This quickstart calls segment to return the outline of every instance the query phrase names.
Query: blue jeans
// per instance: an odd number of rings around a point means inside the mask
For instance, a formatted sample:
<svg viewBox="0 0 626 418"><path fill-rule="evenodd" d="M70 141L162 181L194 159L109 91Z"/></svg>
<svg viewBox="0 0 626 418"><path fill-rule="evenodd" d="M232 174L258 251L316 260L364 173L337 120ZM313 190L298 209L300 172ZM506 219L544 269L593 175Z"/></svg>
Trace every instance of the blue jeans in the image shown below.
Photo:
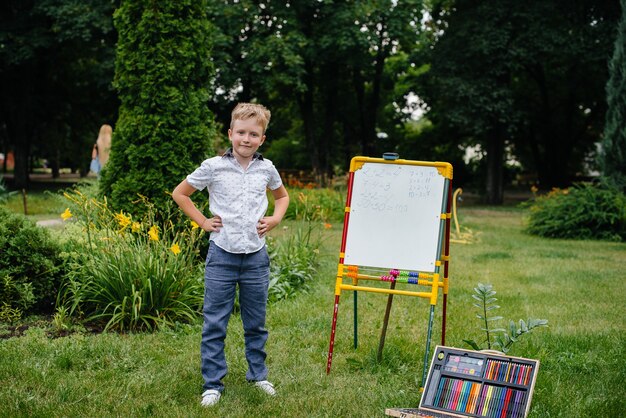
<svg viewBox="0 0 626 418"><path fill-rule="evenodd" d="M269 333L265 328L266 309L269 281L269 257L265 247L255 253L245 254L236 254L227 252L211 242L206 259L204 304L203 313L204 321L201 345L201 368L204 381L203 390L211 389L224 390L222 380L227 373L227 367L224 351L224 343L226 336L228 322L233 309L236 285L239 285L239 298L245 343L245 353L248 364L246 379L250 381L266 380L267 374L265 344Z"/></svg>

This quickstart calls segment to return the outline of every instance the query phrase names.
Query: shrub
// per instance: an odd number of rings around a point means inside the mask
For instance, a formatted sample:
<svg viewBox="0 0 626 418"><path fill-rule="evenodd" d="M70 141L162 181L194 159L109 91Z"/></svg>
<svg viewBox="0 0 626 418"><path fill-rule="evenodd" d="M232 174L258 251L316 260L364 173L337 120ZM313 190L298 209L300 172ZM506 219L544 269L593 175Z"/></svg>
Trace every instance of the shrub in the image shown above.
<svg viewBox="0 0 626 418"><path fill-rule="evenodd" d="M289 297L301 290L306 290L315 275L318 264L320 240L319 230L321 221L326 221L325 210L317 202L310 199L311 195L300 192L295 200L296 218L304 222L286 239L278 242L268 238L268 247L271 260L270 283L268 298L269 304ZM326 227L331 226L327 222L322 222Z"/></svg>
<svg viewBox="0 0 626 418"><path fill-rule="evenodd" d="M64 271L59 244L50 236L48 231L37 226L31 221L19 214L14 214L0 206L0 305L6 304L13 309L18 309L23 313L39 312L44 313L49 313L53 311L57 293Z"/></svg>
<svg viewBox="0 0 626 418"><path fill-rule="evenodd" d="M163 0L155 2L147 1L121 2L114 15L114 21L119 37L117 46L115 84L121 103L113 137L110 160L102 171L101 186L102 195L109 196L114 207L132 213L144 208L132 205L137 192L147 197L160 208L171 198L164 192L171 190L207 157L213 155L211 140L216 134L212 115L207 106L213 69L210 52L213 29L208 18L207 1L183 1Z"/></svg>
<svg viewBox="0 0 626 418"><path fill-rule="evenodd" d="M141 206L145 215L139 220L123 212L113 213L106 201L88 197L79 190L65 193L65 197L71 202L74 212L68 208L63 216L67 219L74 218L75 222L66 228L66 251L69 273L59 298L59 305L67 308L67 314L81 318L88 322L98 322L105 325L105 329L126 330L152 330L160 327L174 325L177 321L188 322L197 317L201 309L203 298L202 270L197 259L197 243L204 232L194 224L181 231L174 228L172 205L166 206L162 213L157 214L154 206L144 197L134 203Z"/></svg>
<svg viewBox="0 0 626 418"><path fill-rule="evenodd" d="M345 193L329 188L317 189L306 189L290 188L289 193L291 198L289 207L285 215L285 219L303 220L308 219L313 219L325 222L342 222L344 217L345 201ZM273 200L270 198L269 214L273 211Z"/></svg>
<svg viewBox="0 0 626 418"><path fill-rule="evenodd" d="M549 193L538 198L528 204L530 211L526 228L527 232L544 237L580 239L596 239L618 241L626 239L626 195L614 189L586 184L580 184L568 189L554 189Z"/></svg>
<svg viewBox="0 0 626 418"><path fill-rule="evenodd" d="M268 302L273 303L292 296L298 292L307 289L316 272L318 266L319 242L312 236L313 228L309 222L306 227L300 227L287 240L276 242L268 238L268 250L271 260L269 289L268 294Z"/></svg>
<svg viewBox="0 0 626 418"><path fill-rule="evenodd" d="M7 188L4 181L4 179L1 174L0 177L0 203L5 203L11 195L15 194L17 192L10 192Z"/></svg>

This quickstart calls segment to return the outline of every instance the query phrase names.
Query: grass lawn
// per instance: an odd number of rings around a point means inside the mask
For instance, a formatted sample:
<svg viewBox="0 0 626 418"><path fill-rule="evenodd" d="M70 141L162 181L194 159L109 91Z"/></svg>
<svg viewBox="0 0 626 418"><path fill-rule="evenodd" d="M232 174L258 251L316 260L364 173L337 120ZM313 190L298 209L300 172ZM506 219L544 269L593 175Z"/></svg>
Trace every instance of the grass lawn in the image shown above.
<svg viewBox="0 0 626 418"><path fill-rule="evenodd" d="M10 196L4 204L8 209L15 213L25 214L24 205L26 201L26 213L29 218L34 221L45 219L60 219L60 215L65 208L62 196L57 192L44 190L46 191L33 191L26 194L26 200L21 192L17 192Z"/></svg>
<svg viewBox="0 0 626 418"><path fill-rule="evenodd" d="M415 407L419 402L428 305L424 299L395 296L382 363L375 361L386 296L359 292L359 348L352 348L352 293L342 293L331 375L325 374L340 236L340 224L325 233L322 264L309 292L271 306L267 317L270 336L267 347L270 376L280 395L268 399L245 382L246 367L240 318L231 318L226 353L230 370L225 380L226 390L218 406L204 410L199 404L202 383L199 368L200 322L152 334L76 334L63 338L50 339L42 327L33 326L20 338L0 339L0 416L18 417L79 416L248 417L382 417L386 407ZM501 307L497 312L507 319L548 318L550 328L539 328L512 347L511 355L541 360L530 417L620 417L626 410L626 315L625 244L590 241L549 240L525 235L522 231L524 211L516 209L460 208L461 226L472 228L478 241L468 245L451 244L451 285L448 309L447 345L465 347L463 340L483 338L472 304L472 288L479 282L493 284ZM441 302L437 307L433 345L440 340Z"/></svg>

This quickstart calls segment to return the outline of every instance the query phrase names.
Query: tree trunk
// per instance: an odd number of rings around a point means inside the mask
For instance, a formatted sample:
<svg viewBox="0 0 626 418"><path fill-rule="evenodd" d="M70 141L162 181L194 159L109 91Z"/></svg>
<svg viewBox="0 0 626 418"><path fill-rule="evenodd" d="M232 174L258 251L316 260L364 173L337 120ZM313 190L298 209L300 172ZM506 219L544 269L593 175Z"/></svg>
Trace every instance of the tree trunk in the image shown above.
<svg viewBox="0 0 626 418"><path fill-rule="evenodd" d="M337 110L336 106L337 100L337 86L334 65L328 65L324 71L327 76L328 83L326 91L324 119L324 128L320 135L319 141L320 151L320 169L323 175L318 183L322 186L326 186L332 174L332 172L329 161L331 160L330 155L333 150L331 144L334 143L335 132L334 128L337 117Z"/></svg>
<svg viewBox="0 0 626 418"><path fill-rule="evenodd" d="M51 158L50 163L50 167L52 172L52 176L55 180L56 179L60 177L60 149L59 151L58 149L53 151L53 158Z"/></svg>
<svg viewBox="0 0 626 418"><path fill-rule="evenodd" d="M488 138L487 145L487 166L486 189L486 203L493 205L501 205L503 202L503 176L504 154L504 129L500 126L496 126L491 134Z"/></svg>
<svg viewBox="0 0 626 418"><path fill-rule="evenodd" d="M28 188L29 176L30 168L29 164L30 160L30 150L31 138L34 133L32 127L30 127L25 115L30 114L24 109L27 107L18 105L10 115L7 121L6 129L7 135L13 144L14 154L14 188L19 189L24 189Z"/></svg>
<svg viewBox="0 0 626 418"><path fill-rule="evenodd" d="M312 72L313 68L311 64L307 62L305 68L307 73L305 79L306 91L299 97L298 102L303 123L303 127L305 139L306 147L309 152L311 166L316 177L320 171L319 149L315 136L315 126L313 102L313 91L315 87L314 85Z"/></svg>
<svg viewBox="0 0 626 418"><path fill-rule="evenodd" d="M366 123L365 127L366 147L367 155L375 156L372 154L376 153L378 139L376 129L378 113L380 102L382 79L385 61L388 55L387 48L384 44L383 39L383 35L381 35L374 67L374 74L372 82L372 90L371 95L366 107L366 112L365 119ZM384 28L387 25L383 19L382 24Z"/></svg>
<svg viewBox="0 0 626 418"><path fill-rule="evenodd" d="M354 90L357 104L357 109L358 125L356 129L356 134L359 140L360 154L367 156L368 148L366 135L367 129L367 125L365 120L366 116L365 91L364 81L358 69L354 68L352 72L353 75L352 80Z"/></svg>
<svg viewBox="0 0 626 418"><path fill-rule="evenodd" d="M30 141L27 137L27 135L23 135L22 138L16 138L15 151L14 183L14 187L19 190L19 189L28 189L30 166L29 167L30 156Z"/></svg>

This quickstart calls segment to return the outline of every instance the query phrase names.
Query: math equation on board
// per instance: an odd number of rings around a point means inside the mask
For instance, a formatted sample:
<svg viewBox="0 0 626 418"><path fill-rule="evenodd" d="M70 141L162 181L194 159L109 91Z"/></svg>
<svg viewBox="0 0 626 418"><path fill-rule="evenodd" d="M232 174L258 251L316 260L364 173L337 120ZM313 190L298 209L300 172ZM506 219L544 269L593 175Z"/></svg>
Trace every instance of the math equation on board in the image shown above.
<svg viewBox="0 0 626 418"><path fill-rule="evenodd" d="M353 202L353 209L359 209L400 214L408 212L412 205L419 204L420 200L430 198L433 194L434 188L438 186L434 180L438 174L436 168L402 165L392 166L380 164L365 164L359 172L360 179L359 186L355 193L355 198Z"/></svg>

